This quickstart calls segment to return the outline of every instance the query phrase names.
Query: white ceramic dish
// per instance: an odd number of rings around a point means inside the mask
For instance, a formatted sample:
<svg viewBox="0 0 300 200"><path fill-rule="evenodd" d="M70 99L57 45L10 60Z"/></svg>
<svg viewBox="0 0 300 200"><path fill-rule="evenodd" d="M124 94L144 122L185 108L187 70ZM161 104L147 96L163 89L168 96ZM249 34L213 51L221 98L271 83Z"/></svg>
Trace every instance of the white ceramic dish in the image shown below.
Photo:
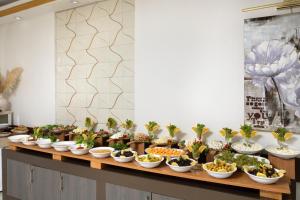
<svg viewBox="0 0 300 200"><path fill-rule="evenodd" d="M166 161L166 165L168 165L173 171L180 172L187 172L191 170L194 165L195 164L193 164L189 166L176 166L169 164L169 161ZM196 163L196 161L192 159L189 159L194 163Z"/></svg>
<svg viewBox="0 0 300 200"><path fill-rule="evenodd" d="M50 139L39 138L36 143L37 143L37 145L41 148L51 148L52 143Z"/></svg>
<svg viewBox="0 0 300 200"><path fill-rule="evenodd" d="M117 152L113 152L112 151L111 156L115 161L123 163L128 162L129 162L133 161L135 157L137 154L135 151L131 151L133 154L133 156L127 157L123 156L117 157L113 155Z"/></svg>
<svg viewBox="0 0 300 200"><path fill-rule="evenodd" d="M221 179L227 178L231 176L232 176L232 174L237 170L236 166L233 171L229 172L217 172L211 171L207 169L206 165L211 163L212 162L204 164L203 163L203 168L210 176Z"/></svg>
<svg viewBox="0 0 300 200"><path fill-rule="evenodd" d="M300 151L295 150L291 149L279 150L278 148L280 147L273 146L269 146L266 148L266 152L267 151L271 154L277 157L284 159L291 159L296 157L300 155Z"/></svg>
<svg viewBox="0 0 300 200"><path fill-rule="evenodd" d="M143 162L138 160L136 156L135 160L140 166L141 166L145 168L154 168L160 165L160 164L164 159L164 157L156 155L152 155L154 156L162 158L161 159L160 161L154 162ZM144 156L148 156L146 155L141 155L139 156L138 157Z"/></svg>
<svg viewBox="0 0 300 200"><path fill-rule="evenodd" d="M32 146L36 145L36 141L32 140L26 140L22 141L23 144L27 146Z"/></svg>
<svg viewBox="0 0 300 200"><path fill-rule="evenodd" d="M51 145L56 151L65 152L65 151L69 151L69 148L74 145L75 145L75 141L62 141L60 142L56 142Z"/></svg>
<svg viewBox="0 0 300 200"><path fill-rule="evenodd" d="M16 136L11 136L7 138L12 142L17 143L19 143L29 138L31 136L29 135L14 135Z"/></svg>
<svg viewBox="0 0 300 200"><path fill-rule="evenodd" d="M73 154L78 155L84 155L88 153L90 149L89 148L77 149L79 147L74 147L74 146L70 148L70 150Z"/></svg>
<svg viewBox="0 0 300 200"><path fill-rule="evenodd" d="M256 176L249 173L247 172L249 171L245 170L244 171L250 178L256 182L263 184L271 184L276 183L279 179L283 177L284 175L279 176L281 177L269 178ZM274 169L277 171L278 171L278 169Z"/></svg>
<svg viewBox="0 0 300 200"><path fill-rule="evenodd" d="M114 150L114 148L108 147L95 147L97 148L93 148L89 150L89 153L91 153L93 157L98 158L104 158L109 157ZM97 150L108 150L111 152L100 153L94 152Z"/></svg>
<svg viewBox="0 0 300 200"><path fill-rule="evenodd" d="M263 150L263 147L259 144L257 143L249 144L253 146L252 147L246 146L245 147L244 142L237 142L232 144L232 148L236 151L241 154L249 154L247 155L255 154Z"/></svg>

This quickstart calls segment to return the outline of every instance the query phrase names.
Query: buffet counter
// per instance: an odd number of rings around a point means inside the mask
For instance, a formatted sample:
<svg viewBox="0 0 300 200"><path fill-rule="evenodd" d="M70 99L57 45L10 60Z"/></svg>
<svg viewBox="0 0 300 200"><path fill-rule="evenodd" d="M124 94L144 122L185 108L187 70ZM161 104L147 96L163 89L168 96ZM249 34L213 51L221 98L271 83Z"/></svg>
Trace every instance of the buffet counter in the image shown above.
<svg viewBox="0 0 300 200"><path fill-rule="evenodd" d="M185 199L189 200L208 199L220 199L224 200L228 199L232 200L237 199L284 199L290 195L290 182L288 178L284 178L275 184L269 185L263 185L252 181L243 173L236 173L232 177L225 179L218 179L211 177L201 170L196 170L186 173L181 173L175 172L163 165L157 168L149 169L144 168L138 165L134 162L128 163L118 163L111 158L99 159L94 158L90 155L75 155L69 152L58 152L52 149L42 149L36 146L27 146L20 144L10 143L11 150L5 149L3 152L3 169L4 195L4 199L45 199L49 199L46 194L56 192L59 194L57 199L84 199L123 200L151 200L176 200ZM55 200L56 198L50 195L50 200ZM83 193L88 193L89 197L85 197ZM22 170L17 169L19 165ZM82 183L86 184L83 188ZM24 183L25 189L21 183Z"/></svg>

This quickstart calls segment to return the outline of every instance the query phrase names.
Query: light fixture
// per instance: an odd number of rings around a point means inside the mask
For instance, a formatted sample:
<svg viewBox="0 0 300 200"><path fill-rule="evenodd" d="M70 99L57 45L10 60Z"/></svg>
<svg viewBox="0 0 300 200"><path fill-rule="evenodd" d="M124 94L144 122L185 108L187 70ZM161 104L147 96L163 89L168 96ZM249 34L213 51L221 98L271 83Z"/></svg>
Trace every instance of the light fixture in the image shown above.
<svg viewBox="0 0 300 200"><path fill-rule="evenodd" d="M70 1L74 4L78 4L80 2L75 0L74 0Z"/></svg>
<svg viewBox="0 0 300 200"><path fill-rule="evenodd" d="M246 12L259 10L261 9L272 8L274 7L278 9L279 10L284 9L288 9L296 7L300 7L300 0L283 0L283 2L267 4L266 5L262 5L248 8L242 9L242 12Z"/></svg>
<svg viewBox="0 0 300 200"><path fill-rule="evenodd" d="M22 20L22 17L18 16L16 16L15 19L19 21Z"/></svg>

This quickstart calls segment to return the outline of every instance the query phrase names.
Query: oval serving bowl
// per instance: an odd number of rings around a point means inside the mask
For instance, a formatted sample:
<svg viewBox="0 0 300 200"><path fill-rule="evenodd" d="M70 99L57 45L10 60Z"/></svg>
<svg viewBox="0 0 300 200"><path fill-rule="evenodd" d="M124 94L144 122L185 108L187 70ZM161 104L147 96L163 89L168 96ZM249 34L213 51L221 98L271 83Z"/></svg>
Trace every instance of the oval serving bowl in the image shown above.
<svg viewBox="0 0 300 200"><path fill-rule="evenodd" d="M204 170L211 176L216 178L223 179L227 178L233 175L234 172L238 170L236 169L238 168L234 167L234 170L229 172L219 172L211 171L207 169L207 164L213 163L214 162L210 162L202 165Z"/></svg>
<svg viewBox="0 0 300 200"><path fill-rule="evenodd" d="M178 166L169 164L169 163L172 159L168 161L166 161L166 165L168 165L173 171L180 172L187 172L191 170L194 165L195 167L195 164L198 163L194 160L192 159L188 159L192 161L191 165L187 166Z"/></svg>
<svg viewBox="0 0 300 200"><path fill-rule="evenodd" d="M108 147L95 147L97 148L93 148L89 150L89 153L92 154L93 157L98 158L104 158L109 157L114 150L114 148ZM110 152L105 152L101 153L97 152L97 150L107 150Z"/></svg>
<svg viewBox="0 0 300 200"><path fill-rule="evenodd" d="M164 159L164 157L157 155L152 155L159 158L160 158L160 160L155 162L143 162L138 160L139 157L143 157L148 155L146 154L138 156L135 159L136 162L141 166L145 168L154 168L160 165L161 163Z"/></svg>

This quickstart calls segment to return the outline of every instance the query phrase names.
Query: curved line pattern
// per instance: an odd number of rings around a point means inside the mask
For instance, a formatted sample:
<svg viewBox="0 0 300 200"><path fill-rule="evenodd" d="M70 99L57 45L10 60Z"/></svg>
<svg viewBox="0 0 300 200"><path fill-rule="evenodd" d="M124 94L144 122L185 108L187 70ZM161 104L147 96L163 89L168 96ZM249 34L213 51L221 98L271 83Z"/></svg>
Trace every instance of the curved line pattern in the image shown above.
<svg viewBox="0 0 300 200"><path fill-rule="evenodd" d="M76 34L69 26L71 19L75 11L75 9L73 9L70 15L70 17L68 21L65 25L66 29L67 29L73 33L74 35L66 52L66 56L71 59L74 63L72 66L70 71L69 74L65 80L65 82L68 86L72 88L73 92L72 96L71 97L67 106L66 107L66 111L72 116L74 120L72 124L75 124L77 121L76 117L69 109L69 108L74 97L77 93L77 92L74 86L72 86L69 82L69 80L74 69L77 64L75 59L69 55L70 50L73 43L77 35Z"/></svg>

